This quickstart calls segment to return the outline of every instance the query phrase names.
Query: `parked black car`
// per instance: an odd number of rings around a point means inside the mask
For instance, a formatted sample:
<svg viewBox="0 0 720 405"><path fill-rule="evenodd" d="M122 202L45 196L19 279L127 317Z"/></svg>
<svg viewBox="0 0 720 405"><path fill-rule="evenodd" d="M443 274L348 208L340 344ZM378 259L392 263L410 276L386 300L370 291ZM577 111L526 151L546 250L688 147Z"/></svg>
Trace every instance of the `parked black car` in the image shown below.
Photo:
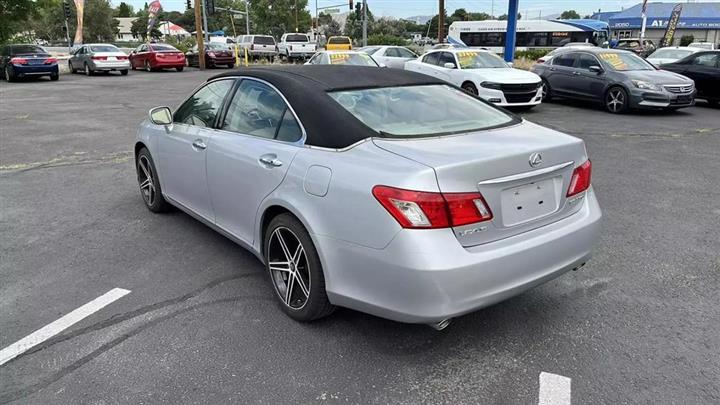
<svg viewBox="0 0 720 405"><path fill-rule="evenodd" d="M579 48L574 50L558 54L543 63L535 64L531 70L542 78L543 86L543 99L547 101L554 96L573 98L602 102L610 113L621 113L633 108L664 109L676 109L693 105L696 91L692 80L686 77L672 72L659 70L638 56L628 51L598 48Z"/></svg>
<svg viewBox="0 0 720 405"><path fill-rule="evenodd" d="M707 100L709 103L717 105L720 101L720 50L713 51L703 51L688 56L673 63L660 65L661 69L681 74L694 80L698 92L697 97Z"/></svg>
<svg viewBox="0 0 720 405"><path fill-rule="evenodd" d="M0 51L0 74L8 81L13 81L18 78L33 76L31 77L49 76L51 80L59 80L59 72L57 59L51 56L40 46L29 44L11 44L3 47Z"/></svg>

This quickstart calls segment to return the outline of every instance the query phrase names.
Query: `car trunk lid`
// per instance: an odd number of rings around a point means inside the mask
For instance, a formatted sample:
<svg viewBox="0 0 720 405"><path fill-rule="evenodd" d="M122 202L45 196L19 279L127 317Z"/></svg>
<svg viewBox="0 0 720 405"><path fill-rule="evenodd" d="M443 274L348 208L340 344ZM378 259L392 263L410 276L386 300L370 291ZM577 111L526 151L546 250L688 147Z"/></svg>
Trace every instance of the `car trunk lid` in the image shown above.
<svg viewBox="0 0 720 405"><path fill-rule="evenodd" d="M480 191L493 215L493 220L452 228L462 246L471 246L498 240L531 230L556 221L574 213L579 207L580 195L567 200L566 195L573 170L587 159L584 144L580 139L526 122L511 127L463 134L429 138L405 139L389 139L375 138L374 142L378 147L433 168L436 174L440 191L444 193L459 193Z"/></svg>

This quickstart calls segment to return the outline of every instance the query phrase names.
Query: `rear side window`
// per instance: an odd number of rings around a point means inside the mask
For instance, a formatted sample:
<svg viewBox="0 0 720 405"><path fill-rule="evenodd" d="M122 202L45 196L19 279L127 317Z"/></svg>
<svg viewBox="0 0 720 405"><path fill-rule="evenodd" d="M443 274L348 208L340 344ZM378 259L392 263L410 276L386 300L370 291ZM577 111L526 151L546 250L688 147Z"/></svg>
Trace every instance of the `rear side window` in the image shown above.
<svg viewBox="0 0 720 405"><path fill-rule="evenodd" d="M274 38L267 36L255 36L253 42L254 44L267 45L273 45L276 43L275 42Z"/></svg>
<svg viewBox="0 0 720 405"><path fill-rule="evenodd" d="M235 94L230 104L221 129L268 139L275 139L290 142L298 141L303 136L299 125L283 99L274 89L263 83L252 80L243 80Z"/></svg>
<svg viewBox="0 0 720 405"><path fill-rule="evenodd" d="M331 37L328 42L330 44L350 44L350 42L349 38L345 37Z"/></svg>
<svg viewBox="0 0 720 405"><path fill-rule="evenodd" d="M576 54L574 53L566 53L559 55L554 58L552 64L558 66L562 66L571 67L575 64Z"/></svg>
<svg viewBox="0 0 720 405"><path fill-rule="evenodd" d="M234 80L227 79L211 82L199 90L189 99L175 112L173 122L180 123L202 127L212 127L223 101L233 84Z"/></svg>

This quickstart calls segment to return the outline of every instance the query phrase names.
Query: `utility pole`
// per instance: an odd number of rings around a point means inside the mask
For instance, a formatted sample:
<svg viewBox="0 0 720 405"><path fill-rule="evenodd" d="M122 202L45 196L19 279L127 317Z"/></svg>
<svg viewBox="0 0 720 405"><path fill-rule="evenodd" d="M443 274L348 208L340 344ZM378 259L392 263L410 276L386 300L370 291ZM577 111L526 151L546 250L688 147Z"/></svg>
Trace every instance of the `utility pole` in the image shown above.
<svg viewBox="0 0 720 405"><path fill-rule="evenodd" d="M297 0L295 0L294 4L295 18L295 32L298 32L298 17L297 4Z"/></svg>
<svg viewBox="0 0 720 405"><path fill-rule="evenodd" d="M444 33L444 0L439 0L438 31L438 43L443 43Z"/></svg>
<svg viewBox="0 0 720 405"><path fill-rule="evenodd" d="M367 46L367 4L366 0L363 0L363 47Z"/></svg>
<svg viewBox="0 0 720 405"><path fill-rule="evenodd" d="M249 1L245 0L246 10L245 17L246 15L246 34L249 35L250 35L249 13L249 7L248 2Z"/></svg>
<svg viewBox="0 0 720 405"><path fill-rule="evenodd" d="M194 10L195 18L196 38L198 49L199 69L204 70L205 68L205 57L203 37L203 32L201 20L202 20L201 13L201 0L195 0L195 5Z"/></svg>
<svg viewBox="0 0 720 405"><path fill-rule="evenodd" d="M209 40L209 35L207 21L207 15L206 0L202 0L202 16L204 35L205 41L208 42Z"/></svg>

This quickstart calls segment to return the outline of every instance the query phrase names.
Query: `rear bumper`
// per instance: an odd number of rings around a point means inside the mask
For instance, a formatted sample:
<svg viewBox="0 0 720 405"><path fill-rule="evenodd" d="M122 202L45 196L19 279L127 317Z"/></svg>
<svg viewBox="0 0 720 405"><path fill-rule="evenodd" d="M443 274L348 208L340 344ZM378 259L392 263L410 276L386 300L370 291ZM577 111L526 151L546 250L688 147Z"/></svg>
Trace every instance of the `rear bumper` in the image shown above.
<svg viewBox="0 0 720 405"><path fill-rule="evenodd" d="M308 58L314 55L316 52L311 50L307 50L305 51L289 51L288 50L287 55L294 58Z"/></svg>
<svg viewBox="0 0 720 405"><path fill-rule="evenodd" d="M228 57L223 57L207 58L207 62L211 65L222 65L235 64L235 58L232 56L226 56Z"/></svg>
<svg viewBox="0 0 720 405"><path fill-rule="evenodd" d="M90 66L92 70L97 71L109 71L126 70L130 69L130 63L129 59L124 61L93 61Z"/></svg>
<svg viewBox="0 0 720 405"><path fill-rule="evenodd" d="M57 63L49 65L12 65L12 71L17 77L32 76L57 75L59 72Z"/></svg>
<svg viewBox="0 0 720 405"><path fill-rule="evenodd" d="M163 60L156 60L155 62L151 63L151 67L156 68L171 68L184 67L185 65L185 59L180 59L182 60L167 61Z"/></svg>
<svg viewBox="0 0 720 405"><path fill-rule="evenodd" d="M689 93L685 93L655 92L638 89L632 89L630 93L630 108L646 109L669 108L676 108L689 107L695 104L696 89Z"/></svg>
<svg viewBox="0 0 720 405"><path fill-rule="evenodd" d="M601 211L591 187L584 199L582 208L576 213L559 221L525 233L494 242L464 249L458 242L451 230L401 230L386 248L377 250L313 234L324 265L328 297L333 304L358 310L401 322L418 323L432 323L471 312L514 296L581 266L589 259L600 232Z"/></svg>

